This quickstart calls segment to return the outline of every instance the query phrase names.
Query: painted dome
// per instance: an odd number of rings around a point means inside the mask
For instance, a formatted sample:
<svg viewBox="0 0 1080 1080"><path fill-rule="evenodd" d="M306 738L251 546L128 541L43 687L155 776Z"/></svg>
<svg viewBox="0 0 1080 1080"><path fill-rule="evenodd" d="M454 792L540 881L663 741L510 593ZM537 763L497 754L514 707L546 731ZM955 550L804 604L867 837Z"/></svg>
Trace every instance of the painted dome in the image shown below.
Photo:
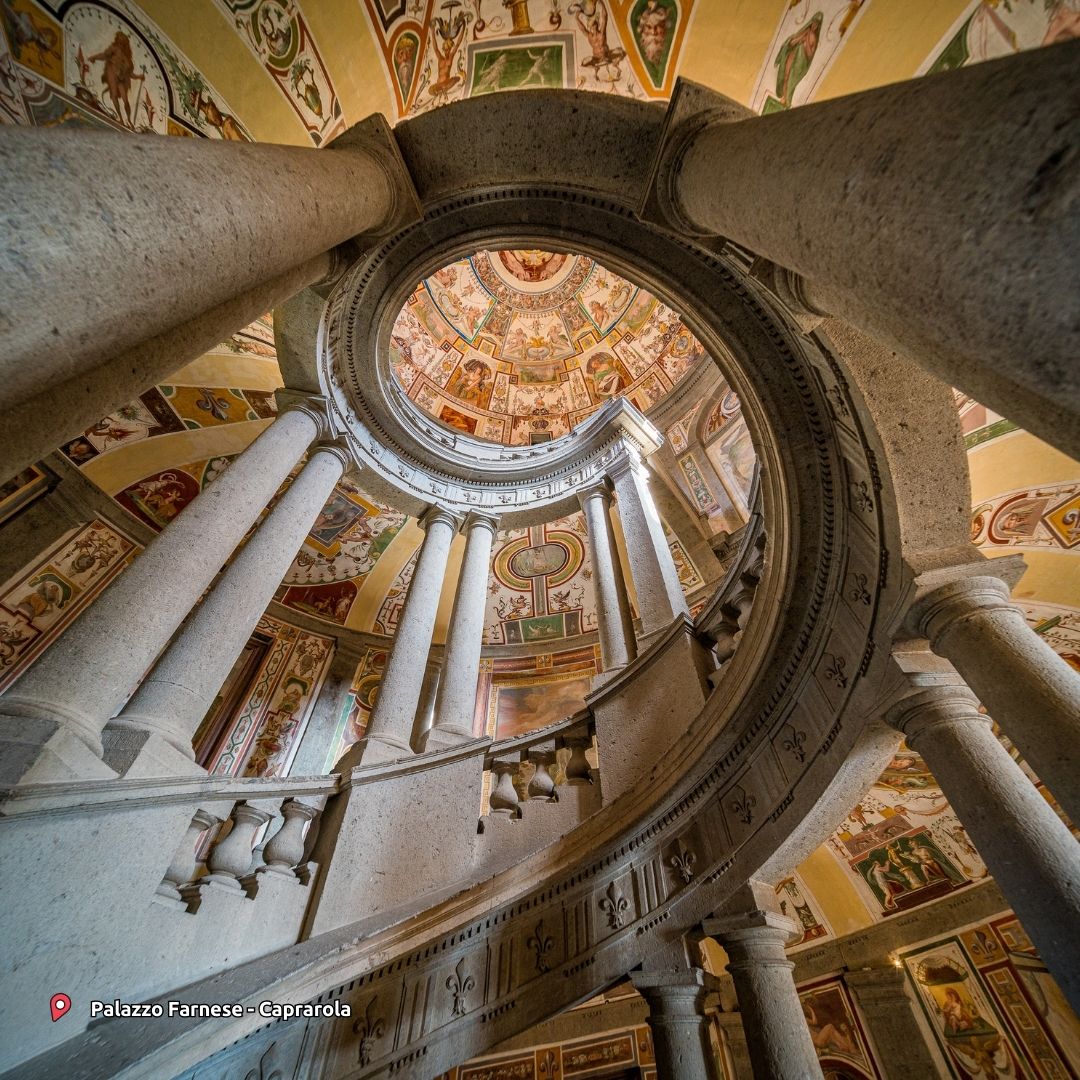
<svg viewBox="0 0 1080 1080"><path fill-rule="evenodd" d="M395 322L391 345L391 366L404 392L420 409L449 428L501 445L526 445L547 442L569 433L610 398L624 396L646 413L661 401L706 353L675 310L587 256L528 249L482 251L443 267L417 285Z"/></svg>

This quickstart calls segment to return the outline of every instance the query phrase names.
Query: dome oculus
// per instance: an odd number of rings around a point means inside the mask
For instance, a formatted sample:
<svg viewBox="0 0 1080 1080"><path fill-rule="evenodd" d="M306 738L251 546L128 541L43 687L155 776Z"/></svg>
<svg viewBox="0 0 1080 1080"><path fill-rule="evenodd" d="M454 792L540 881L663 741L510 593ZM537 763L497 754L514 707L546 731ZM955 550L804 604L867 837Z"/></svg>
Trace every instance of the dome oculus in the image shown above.
<svg viewBox="0 0 1080 1080"><path fill-rule="evenodd" d="M418 284L396 319L391 340L391 364L398 382L417 407L447 427L498 445L527 445L547 442L569 433L607 400L623 395L645 413L658 404L706 353L677 312L652 295L584 255L553 253L534 248L479 252L441 268Z"/></svg>

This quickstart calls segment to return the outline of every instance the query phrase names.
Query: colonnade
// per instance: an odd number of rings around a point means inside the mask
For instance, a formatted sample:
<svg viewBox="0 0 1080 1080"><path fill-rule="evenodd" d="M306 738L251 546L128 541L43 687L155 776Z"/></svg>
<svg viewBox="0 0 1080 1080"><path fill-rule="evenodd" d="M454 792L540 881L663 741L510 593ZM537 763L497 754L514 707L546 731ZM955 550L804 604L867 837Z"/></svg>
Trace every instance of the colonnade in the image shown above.
<svg viewBox="0 0 1080 1080"><path fill-rule="evenodd" d="M462 516L436 504L419 519L425 534L402 609L377 699L364 738L339 762L342 769L397 760L413 753L414 742L425 751L444 750L474 737L473 720L479 675L492 546L498 526L496 517L479 511ZM669 545L649 487L647 471L636 448L623 441L604 478L579 491L578 499L585 516L597 603L598 631L604 672L623 668L636 657L638 647L610 511L615 494L645 641L688 610ZM428 661L451 545L458 530L465 532L465 549L447 633L447 644L435 695L432 722L416 735L425 687L432 683Z"/></svg>
<svg viewBox="0 0 1080 1080"><path fill-rule="evenodd" d="M6 784L200 772L194 761L191 738L350 459L344 446L332 439L322 399L301 397L288 401L275 421L176 517L0 699L0 774ZM307 462L242 548L241 543L305 454Z"/></svg>

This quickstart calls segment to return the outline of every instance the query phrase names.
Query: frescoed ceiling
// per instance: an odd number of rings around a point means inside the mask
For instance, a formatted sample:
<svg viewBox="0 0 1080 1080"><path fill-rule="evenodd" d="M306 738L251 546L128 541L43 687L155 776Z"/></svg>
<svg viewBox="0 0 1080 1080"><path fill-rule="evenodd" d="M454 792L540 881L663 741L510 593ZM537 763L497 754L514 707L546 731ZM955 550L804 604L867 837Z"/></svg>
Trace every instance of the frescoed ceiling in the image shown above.
<svg viewBox="0 0 1080 1080"><path fill-rule="evenodd" d="M127 130L324 146L348 126L377 111L394 122L467 97L506 91L559 87L611 93L643 100L666 100L681 75L766 113L1047 44L1080 34L1078 0L942 0L914 5L908 0L495 0L185 0L0 0L0 116L6 122L45 125L81 123Z"/></svg>
<svg viewBox="0 0 1080 1080"><path fill-rule="evenodd" d="M446 426L498 444L524 445L550 441L570 432L609 399L622 395L648 414L705 355L705 350L671 307L586 256L534 250L482 251L442 268L418 285L395 322L391 347L392 369L405 392L421 409Z"/></svg>

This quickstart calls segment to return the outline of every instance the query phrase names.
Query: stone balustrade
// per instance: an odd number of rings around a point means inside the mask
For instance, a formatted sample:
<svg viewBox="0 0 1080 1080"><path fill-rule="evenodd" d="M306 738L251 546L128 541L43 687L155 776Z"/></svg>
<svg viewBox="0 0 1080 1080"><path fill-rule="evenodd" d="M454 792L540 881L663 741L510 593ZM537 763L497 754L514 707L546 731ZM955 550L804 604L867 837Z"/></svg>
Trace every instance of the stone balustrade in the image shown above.
<svg viewBox="0 0 1080 1080"><path fill-rule="evenodd" d="M482 835L486 830L486 822L493 815L505 815L518 819L524 817L523 802L556 803L560 802L558 787L595 783L597 773L587 755L594 749L595 726L590 710L584 709L570 717L541 729L492 744L485 757L484 768L491 775L488 814L481 816L478 830Z"/></svg>

